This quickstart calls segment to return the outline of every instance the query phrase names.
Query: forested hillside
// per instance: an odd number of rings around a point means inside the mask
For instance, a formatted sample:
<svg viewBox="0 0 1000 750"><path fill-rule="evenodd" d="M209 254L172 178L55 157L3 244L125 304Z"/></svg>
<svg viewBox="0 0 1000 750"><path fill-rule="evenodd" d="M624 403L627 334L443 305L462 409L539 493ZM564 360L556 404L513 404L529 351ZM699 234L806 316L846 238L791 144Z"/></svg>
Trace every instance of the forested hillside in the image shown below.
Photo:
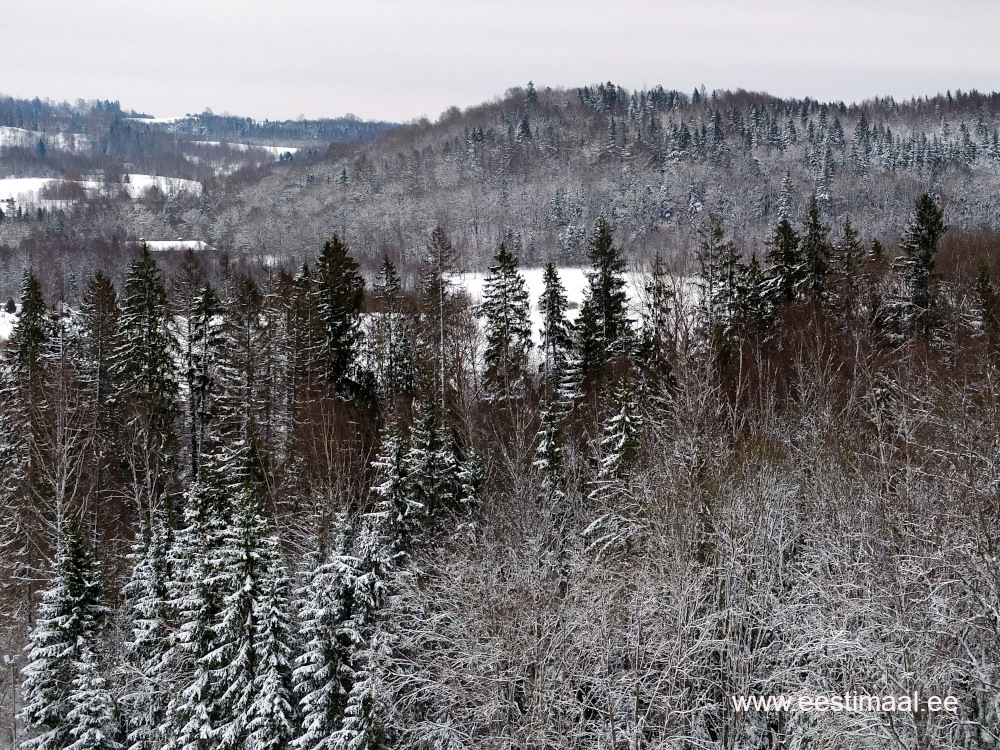
<svg viewBox="0 0 1000 750"><path fill-rule="evenodd" d="M415 125L353 155L329 158L298 188L295 167L219 197L233 221L258 228L261 254L282 255L271 239L290 218L288 243L326 224L308 224L322 205L348 232L295 247L308 262L288 269L216 252L159 255L120 237L106 256L91 248L76 303L31 267L24 274L3 361L0 413L0 648L7 657L1 726L30 749L332 748L991 748L1000 745L1000 464L998 237L959 207L975 175L994 176L996 162L970 115L975 154L861 121L868 114L805 103L775 119L771 102L751 128L742 110L661 92L625 97L609 87L572 94L527 91L435 126ZM910 695L955 697L956 711L787 713L733 710L732 695ZM542 298L529 298L519 267L544 257L583 261L589 268L584 300L572 324L558 268L547 264ZM971 106L966 97L875 110L942 128ZM627 248L664 251L651 262L636 314L626 300ZM473 257L490 267L481 305L471 306L453 274ZM634 203L651 174L666 185L664 202ZM670 249L687 248L689 277L672 274ZM528 322L531 306L541 308L539 346ZM864 186L884 185L893 197L880 204ZM990 139L993 99L979 100ZM158 221L149 202L136 203L142 221ZM260 217L244 200L262 190ZM755 179L734 180L754 163ZM697 195L671 192L690 182Z"/></svg>
<svg viewBox="0 0 1000 750"><path fill-rule="evenodd" d="M498 241L505 240L527 265L585 263L586 236L599 216L612 220L631 263L648 264L658 252L680 272L692 269L698 229L710 213L717 214L744 252L761 255L782 210L801 217L815 194L825 222L838 227L849 217L864 240L892 244L904 228L908 209L922 192L930 191L946 210L951 225L965 230L998 229L1000 181L1000 96L958 91L907 101L876 99L857 104L781 98L743 91L679 92L658 87L630 92L610 82L570 89L528 86L514 89L492 102L389 130L356 121L270 124L207 114L170 123L144 125L142 120L120 121L132 138L188 138L183 176L201 181L203 191L82 201L0 226L1 294L15 294L22 268L51 257L53 294L61 295L69 273L83 279L97 269L86 250L96 243L141 239L200 239L232 255L296 267L334 231L349 239L369 280L386 252L392 255L411 284L426 234L436 225L446 226L466 268L485 269ZM220 155L214 142L300 146L292 161L260 159L241 168L232 149ZM341 126L357 128L354 136L370 143L324 145L340 137Z"/></svg>

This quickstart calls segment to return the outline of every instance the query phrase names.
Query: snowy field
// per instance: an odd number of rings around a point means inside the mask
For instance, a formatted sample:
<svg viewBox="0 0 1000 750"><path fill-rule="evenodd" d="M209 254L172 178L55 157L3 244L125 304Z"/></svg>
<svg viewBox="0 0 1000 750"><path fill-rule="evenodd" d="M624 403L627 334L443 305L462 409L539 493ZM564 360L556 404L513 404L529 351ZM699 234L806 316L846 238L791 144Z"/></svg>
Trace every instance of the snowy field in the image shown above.
<svg viewBox="0 0 1000 750"><path fill-rule="evenodd" d="M9 313L4 310L0 310L0 340L5 340L9 339L17 318L16 314Z"/></svg>
<svg viewBox="0 0 1000 750"><path fill-rule="evenodd" d="M179 239L175 240L161 240L145 241L150 252L176 252L189 250L198 251L213 250L214 248L203 241L197 240L186 240Z"/></svg>
<svg viewBox="0 0 1000 750"><path fill-rule="evenodd" d="M257 149L269 152L276 157L278 157L286 153L290 153L294 154L299 152L302 148L291 146L268 146L264 145L240 143L213 141L191 141L192 144L211 146L222 146L231 148L240 151L246 151L252 149Z"/></svg>
<svg viewBox="0 0 1000 750"><path fill-rule="evenodd" d="M19 128L3 126L0 130L0 147L36 149L39 140L43 140L47 150L56 150L77 151L90 149L91 143L89 136L85 134L73 133L49 133L41 131L33 131Z"/></svg>
<svg viewBox="0 0 1000 750"><path fill-rule="evenodd" d="M28 209L39 207L48 209L66 207L71 201L41 199L38 194L46 184L62 182L51 178L33 178L0 178L0 208L6 212L12 209L16 211L17 207ZM131 198L139 198L148 187L156 186L168 197L185 191L199 196L204 188L199 181L154 175L130 174L128 183L122 185ZM92 195L98 195L104 188L104 183L94 180L80 180L75 183ZM8 202L13 199L13 204Z"/></svg>

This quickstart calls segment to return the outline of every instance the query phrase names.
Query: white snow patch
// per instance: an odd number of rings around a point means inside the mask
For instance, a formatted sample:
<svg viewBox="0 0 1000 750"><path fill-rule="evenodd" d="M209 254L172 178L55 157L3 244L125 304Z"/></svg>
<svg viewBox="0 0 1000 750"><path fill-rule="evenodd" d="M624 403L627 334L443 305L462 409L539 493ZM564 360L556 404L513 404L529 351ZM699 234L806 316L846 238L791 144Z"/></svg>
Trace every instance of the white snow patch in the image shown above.
<svg viewBox="0 0 1000 750"><path fill-rule="evenodd" d="M77 151L89 149L92 141L88 135L77 133L52 133L41 131L35 131L12 127L2 126L0 130L0 147L36 149L39 140L44 141L46 150L60 150Z"/></svg>
<svg viewBox="0 0 1000 750"><path fill-rule="evenodd" d="M4 310L0 310L0 340L8 340L12 334L13 328L17 321L17 314L13 314L9 313Z"/></svg>
<svg viewBox="0 0 1000 750"><path fill-rule="evenodd" d="M214 250L215 248L200 240L188 240L179 239L175 240L161 240L145 241L150 252L172 252L190 250L197 251Z"/></svg>
<svg viewBox="0 0 1000 750"><path fill-rule="evenodd" d="M263 150L268 152L277 157L287 153L295 154L302 150L301 147L283 146L271 146L254 144L197 140L190 143L209 146L224 146L229 147L235 150L244 151L255 149Z"/></svg>
<svg viewBox="0 0 1000 750"><path fill-rule="evenodd" d="M185 116L166 117L156 118L135 117L123 118L124 119L140 123L155 124L168 124L180 121L194 119L186 114Z"/></svg>
<svg viewBox="0 0 1000 750"><path fill-rule="evenodd" d="M129 181L123 185L131 197L135 198L140 196L147 189L154 186L158 187L163 193L169 196L175 195L181 192L190 192L196 195L201 195L203 187L200 182L181 178L167 177L155 175L135 174L128 174Z"/></svg>

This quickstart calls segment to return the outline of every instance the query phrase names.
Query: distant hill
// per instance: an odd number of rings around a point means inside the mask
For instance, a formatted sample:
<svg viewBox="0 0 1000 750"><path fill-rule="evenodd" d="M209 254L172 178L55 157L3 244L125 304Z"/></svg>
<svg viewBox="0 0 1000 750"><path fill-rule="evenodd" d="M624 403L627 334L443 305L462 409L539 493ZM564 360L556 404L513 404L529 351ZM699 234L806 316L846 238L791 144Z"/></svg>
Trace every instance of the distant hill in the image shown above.
<svg viewBox="0 0 1000 750"><path fill-rule="evenodd" d="M848 217L867 242L877 238L891 248L907 222L916 195L928 190L942 203L948 225L969 230L1000 230L1000 94L956 91L903 101L886 98L854 104L777 97L743 90L682 92L658 87L633 92L609 82L577 88L516 87L501 97L463 111L453 107L434 122L424 120L396 127L347 118L309 121L263 122L209 112L162 122L122 111L116 102L93 103L86 109L35 102L0 103L0 123L19 128L37 120L40 140L88 121L92 151L40 155L21 146L0 151L0 168L12 176L60 176L68 163L80 174L100 168L110 154L134 173L196 179L205 185L201 197L182 193L101 204L91 201L71 218L0 228L0 243L15 247L30 239L39 246L64 246L68 230L81 242L108 241L109 235L199 239L235 257L296 264L314 255L324 238L340 232L370 273L384 252L412 271L433 227L445 225L467 268L484 268L501 239L509 243L527 266L553 260L565 266L584 263L587 235L600 215L612 220L616 238L637 262L660 253L682 266L691 259L699 230L709 213L720 216L726 231L745 251L763 257L779 216L786 213L798 226L814 193L835 237ZM25 166L52 165L48 175L22 175Z"/></svg>

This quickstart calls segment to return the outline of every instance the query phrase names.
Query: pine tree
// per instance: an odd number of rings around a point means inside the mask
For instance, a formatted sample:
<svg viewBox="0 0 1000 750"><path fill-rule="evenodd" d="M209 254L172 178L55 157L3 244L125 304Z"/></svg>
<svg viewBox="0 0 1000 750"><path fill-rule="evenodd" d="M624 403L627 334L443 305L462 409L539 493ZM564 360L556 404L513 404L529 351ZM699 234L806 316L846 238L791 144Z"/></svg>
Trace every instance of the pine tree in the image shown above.
<svg viewBox="0 0 1000 750"><path fill-rule="evenodd" d="M614 356L627 353L630 349L632 336L631 322L628 317L627 298L625 291L625 261L620 251L613 243L612 230L607 221L600 217L597 222L588 244L588 256L593 270L588 275L588 286L577 324L580 356L584 373L597 373Z"/></svg>
<svg viewBox="0 0 1000 750"><path fill-rule="evenodd" d="M26 403L32 404L41 398L45 379L44 354L49 337L48 312L39 283L33 272L29 273L23 284L19 306L20 313L7 344L7 355L14 385Z"/></svg>
<svg viewBox="0 0 1000 750"><path fill-rule="evenodd" d="M93 566L92 557L77 523L57 518L57 548L53 576L43 594L35 626L31 633L27 664L22 671L24 703L20 719L39 733L22 744L28 750L63 750L74 742L73 729L79 730L85 714L69 717L76 707L73 698L82 699L80 691L97 686L86 673L90 668L97 638L106 610L100 601L101 585Z"/></svg>
<svg viewBox="0 0 1000 750"><path fill-rule="evenodd" d="M543 357L543 370L547 393L558 393L557 402L568 412L575 397L579 367L575 367L572 328L566 316L568 305L564 288L561 283L555 266L550 261L544 269L544 290L539 300L542 323L540 338Z"/></svg>
<svg viewBox="0 0 1000 750"><path fill-rule="evenodd" d="M518 270L517 260L507 249L505 244L501 243L484 284L483 301L479 309L479 315L483 318L486 338L484 386L490 391L498 391L500 400L518 395L527 376L528 357L532 344L528 294L524 279Z"/></svg>
<svg viewBox="0 0 1000 750"><path fill-rule="evenodd" d="M359 333L359 317L364 297L364 279L358 272L358 262L349 255L349 248L336 233L325 244L317 260L316 275L316 290L319 314L324 326L325 338L324 355L326 375L329 382L339 389L347 388L347 380L355 361L355 348Z"/></svg>

